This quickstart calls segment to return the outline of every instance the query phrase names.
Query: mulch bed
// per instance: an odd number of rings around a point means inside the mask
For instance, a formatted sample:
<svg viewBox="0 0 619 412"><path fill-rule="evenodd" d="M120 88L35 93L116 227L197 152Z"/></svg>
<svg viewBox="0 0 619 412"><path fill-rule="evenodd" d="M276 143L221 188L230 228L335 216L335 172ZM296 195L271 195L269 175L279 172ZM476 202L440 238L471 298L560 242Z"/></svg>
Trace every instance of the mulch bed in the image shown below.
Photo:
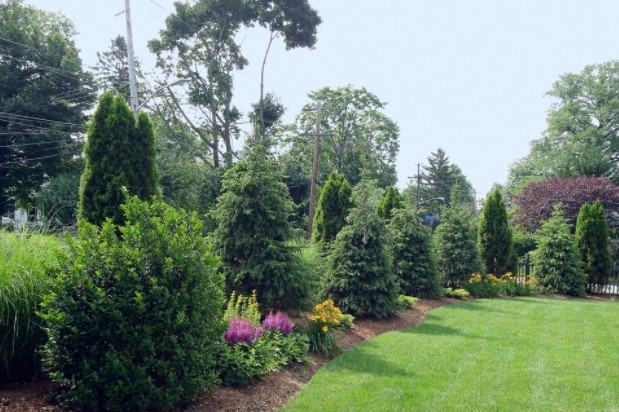
<svg viewBox="0 0 619 412"><path fill-rule="evenodd" d="M188 407L182 410L194 412L216 411L227 412L251 411L257 412L278 410L288 403L311 379L318 370L330 360L327 358L310 354L313 363L308 365L291 365L277 373L273 373L260 380L255 380L245 387L218 387L210 394L203 395ZM382 320L366 319L356 319L352 329L338 332L336 337L339 344L345 351L382 333L399 329L413 327L423 322L425 315L429 310L452 303L462 301L462 299L442 298L437 300L419 300L413 308L396 314L391 318ZM28 384L16 385L0 385L0 412L11 411L60 411L60 407L47 403L46 396L54 387L54 383L44 380ZM601 299L593 296L588 299Z"/></svg>

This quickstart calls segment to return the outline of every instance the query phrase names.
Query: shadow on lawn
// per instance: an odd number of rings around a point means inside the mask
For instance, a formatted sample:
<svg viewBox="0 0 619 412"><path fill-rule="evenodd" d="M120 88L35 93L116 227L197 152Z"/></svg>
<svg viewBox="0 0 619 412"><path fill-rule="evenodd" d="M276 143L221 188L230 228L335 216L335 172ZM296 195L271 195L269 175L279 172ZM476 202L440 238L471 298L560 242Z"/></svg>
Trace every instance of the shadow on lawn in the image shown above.
<svg viewBox="0 0 619 412"><path fill-rule="evenodd" d="M379 351L376 353L363 349L378 347L380 345L369 341L358 347L346 352L327 364L324 368L333 371L339 371L343 370L352 371L356 373L365 373L377 376L386 376L390 377L397 376L410 378L411 372L404 369L398 364L391 362L385 360L385 355ZM362 353L358 353L361 349Z"/></svg>

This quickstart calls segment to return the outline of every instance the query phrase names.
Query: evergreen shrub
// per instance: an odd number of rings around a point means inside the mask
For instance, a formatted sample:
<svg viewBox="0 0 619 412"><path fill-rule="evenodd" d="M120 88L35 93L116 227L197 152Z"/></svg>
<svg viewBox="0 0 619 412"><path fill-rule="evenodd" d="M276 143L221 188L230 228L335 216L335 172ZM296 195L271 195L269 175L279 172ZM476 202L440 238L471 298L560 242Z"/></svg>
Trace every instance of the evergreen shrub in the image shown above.
<svg viewBox="0 0 619 412"><path fill-rule="evenodd" d="M59 265L48 272L55 279L50 294L45 297L43 314L49 334L49 340L45 347L44 360L51 377L60 384L60 400L68 406L89 410L131 411L148 410L170 410L177 404L189 401L216 384L219 372L216 362L225 345L222 337L225 329L221 311L224 305L223 280L217 269L217 261L211 254L202 233L202 224L196 215L177 211L162 202L145 203L133 196L123 205L125 225L118 227L108 220L100 228L85 222L79 225L78 240L68 238L69 249L59 257Z"/></svg>
<svg viewBox="0 0 619 412"><path fill-rule="evenodd" d="M611 268L611 263L609 247L609 238L608 227L601 202L597 201L592 204L585 204L581 207L576 224L576 235L579 254L583 269L587 277L587 282L589 289L594 290L597 285L604 285L609 277Z"/></svg>

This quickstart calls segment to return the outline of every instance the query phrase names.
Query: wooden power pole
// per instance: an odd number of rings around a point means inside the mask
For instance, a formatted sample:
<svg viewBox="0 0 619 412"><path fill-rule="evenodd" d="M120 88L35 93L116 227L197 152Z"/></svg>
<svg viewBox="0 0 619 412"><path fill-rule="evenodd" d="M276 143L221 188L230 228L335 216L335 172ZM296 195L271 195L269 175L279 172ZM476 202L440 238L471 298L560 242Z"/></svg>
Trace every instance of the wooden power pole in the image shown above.
<svg viewBox="0 0 619 412"><path fill-rule="evenodd" d="M311 240L312 236L313 224L315 210L317 183L318 166L320 146L320 137L325 136L332 135L332 133L321 133L321 113L323 109L333 109L333 107L327 107L323 108L320 102L319 102L316 108L316 131L310 135L314 135L314 151L312 171L309 210L307 232L307 239Z"/></svg>

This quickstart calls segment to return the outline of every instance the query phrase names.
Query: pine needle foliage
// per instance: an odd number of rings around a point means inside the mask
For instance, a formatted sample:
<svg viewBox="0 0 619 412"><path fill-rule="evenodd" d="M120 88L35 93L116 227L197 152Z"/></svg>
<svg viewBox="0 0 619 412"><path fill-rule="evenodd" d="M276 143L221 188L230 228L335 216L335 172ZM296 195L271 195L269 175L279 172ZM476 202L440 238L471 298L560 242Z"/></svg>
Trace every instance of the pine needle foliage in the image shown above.
<svg viewBox="0 0 619 412"><path fill-rule="evenodd" d="M482 212L479 218L478 229L478 245L480 256L485 273L492 274L499 276L509 272L513 272L515 267L512 237L512 233L509 226L506 208L499 188L497 187L491 193L485 201Z"/></svg>
<svg viewBox="0 0 619 412"><path fill-rule="evenodd" d="M605 216L604 210L599 200L592 204L585 204L581 207L576 224L576 235L579 253L583 269L587 277L587 282L590 288L594 285L600 285L605 284L610 274L611 266L611 262L609 250L609 242L608 227Z"/></svg>
<svg viewBox="0 0 619 412"><path fill-rule="evenodd" d="M221 266L226 278L226 288L228 293L233 292L249 297L254 289L263 311L298 309L305 307L312 285L312 277L302 271L298 248L292 245L293 231L289 218L294 208L282 175L275 163L267 146L259 142L253 141L248 144L242 160L234 167L225 173L222 183L222 191L211 214L217 225L211 237L213 249L221 257Z"/></svg>
<svg viewBox="0 0 619 412"><path fill-rule="evenodd" d="M137 127L133 114L123 97L104 93L90 122L87 141L84 152L86 163L81 183L79 207L79 218L100 227L107 217L116 225L122 225L124 217L121 207L125 198L124 189L131 196L135 195L142 200L149 200L153 196L160 196L156 163L156 157L153 128L146 114L141 113L138 118Z"/></svg>
<svg viewBox="0 0 619 412"><path fill-rule="evenodd" d="M456 198L452 198L450 205L441 210L441 222L436 229L433 238L434 247L437 257L437 265L443 286L454 288L461 286L470 276L474 272L478 272L480 265L478 251L476 245L477 230L474 219L473 214L459 203Z"/></svg>
<svg viewBox="0 0 619 412"><path fill-rule="evenodd" d="M352 206L352 189L344 175L332 172L329 176L321 192L318 202L314 226L315 226L313 241L325 244L331 243L336 237L339 232L346 223L346 218Z"/></svg>
<svg viewBox="0 0 619 412"><path fill-rule="evenodd" d="M348 223L337 235L328 258L325 282L325 295L335 301L342 311L357 316L369 316L377 318L389 317L397 308L398 287L387 245L387 233L383 220L376 215L375 210L380 197L373 182L362 181L356 188L353 196L355 205L348 217Z"/></svg>
<svg viewBox="0 0 619 412"><path fill-rule="evenodd" d="M538 246L533 255L533 274L537 281L538 286L543 293L558 293L579 296L584 296L586 279L585 275L581 268L575 235L572 234L561 204L557 204L550 218L542 224L541 228L537 231L538 241Z"/></svg>
<svg viewBox="0 0 619 412"><path fill-rule="evenodd" d="M421 216L410 208L394 209L390 224L389 223L390 248L393 261L393 269L398 281L401 294L422 298L435 298L440 296L441 289L438 273L435 253L432 246L432 233L430 228L422 222Z"/></svg>

